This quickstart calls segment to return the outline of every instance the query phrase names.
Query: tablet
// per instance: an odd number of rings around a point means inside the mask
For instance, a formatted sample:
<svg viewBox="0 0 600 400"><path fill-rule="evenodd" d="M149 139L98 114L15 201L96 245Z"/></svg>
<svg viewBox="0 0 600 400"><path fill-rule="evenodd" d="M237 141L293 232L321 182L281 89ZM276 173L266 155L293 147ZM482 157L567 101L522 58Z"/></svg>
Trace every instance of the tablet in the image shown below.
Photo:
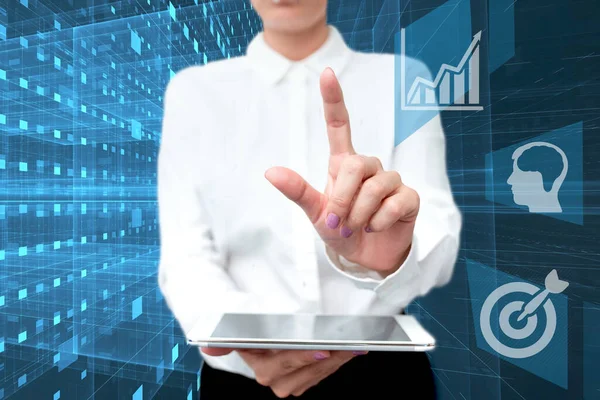
<svg viewBox="0 0 600 400"><path fill-rule="evenodd" d="M412 315L326 315L304 314L248 314L226 313L219 315L200 319L198 323L187 335L189 344L201 347L314 350L390 351L427 351L435 348L435 340Z"/></svg>

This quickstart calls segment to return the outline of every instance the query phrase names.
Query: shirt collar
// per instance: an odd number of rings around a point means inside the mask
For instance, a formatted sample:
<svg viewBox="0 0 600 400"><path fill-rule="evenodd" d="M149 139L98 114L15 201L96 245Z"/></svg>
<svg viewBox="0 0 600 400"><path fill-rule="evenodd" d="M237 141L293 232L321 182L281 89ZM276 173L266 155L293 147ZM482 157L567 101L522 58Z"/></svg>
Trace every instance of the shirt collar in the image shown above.
<svg viewBox="0 0 600 400"><path fill-rule="evenodd" d="M331 67L337 75L340 75L347 64L352 51L346 44L340 32L334 27L329 24L329 34L327 40L319 49L303 60L297 61L293 61L286 58L271 48L264 40L263 33L259 32L249 44L246 52L247 58L262 78L271 84L277 84L286 74L294 64L303 64L311 71L318 75L327 67Z"/></svg>

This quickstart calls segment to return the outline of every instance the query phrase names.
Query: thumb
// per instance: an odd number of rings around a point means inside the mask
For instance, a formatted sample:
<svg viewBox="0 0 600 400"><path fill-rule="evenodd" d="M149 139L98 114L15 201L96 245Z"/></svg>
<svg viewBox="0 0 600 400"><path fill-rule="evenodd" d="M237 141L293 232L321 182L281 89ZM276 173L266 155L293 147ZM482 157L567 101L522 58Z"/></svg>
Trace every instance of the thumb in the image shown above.
<svg viewBox="0 0 600 400"><path fill-rule="evenodd" d="M316 223L326 202L325 196L311 186L308 182L295 172L285 167L272 167L265 172L266 179L289 199L302 208L312 223Z"/></svg>

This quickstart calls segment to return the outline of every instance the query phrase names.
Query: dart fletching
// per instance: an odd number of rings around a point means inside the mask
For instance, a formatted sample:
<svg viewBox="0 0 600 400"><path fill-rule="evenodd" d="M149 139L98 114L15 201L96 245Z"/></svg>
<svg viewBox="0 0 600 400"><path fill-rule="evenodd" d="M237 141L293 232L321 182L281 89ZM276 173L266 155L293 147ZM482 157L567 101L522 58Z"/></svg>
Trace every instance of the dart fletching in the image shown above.
<svg viewBox="0 0 600 400"><path fill-rule="evenodd" d="M549 273L545 279L545 285L547 290L551 293L557 294L562 292L568 287L569 283L565 281L559 279L557 273L556 268Z"/></svg>

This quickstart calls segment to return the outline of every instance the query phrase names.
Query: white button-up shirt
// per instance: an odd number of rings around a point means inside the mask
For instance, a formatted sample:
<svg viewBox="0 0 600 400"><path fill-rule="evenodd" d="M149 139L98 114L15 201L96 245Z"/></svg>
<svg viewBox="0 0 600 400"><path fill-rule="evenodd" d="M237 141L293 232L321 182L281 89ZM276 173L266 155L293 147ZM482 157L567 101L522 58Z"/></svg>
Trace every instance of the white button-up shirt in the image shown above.
<svg viewBox="0 0 600 400"><path fill-rule="evenodd" d="M158 160L158 191L161 250L159 272L159 285L171 310L186 333L202 320L202 314L219 312L354 314L398 314L412 300L449 281L456 260L462 219L453 199L446 170L445 138L438 115L398 145L394 141L394 55L358 53L348 48L338 30L331 27L328 39L320 49L303 61L292 62L271 49L260 34L250 43L245 56L187 68L179 72L169 84L166 92L162 139ZM405 184L420 194L421 205L408 258L396 272L384 278L376 273L337 256L327 249L300 208L284 196L265 179L264 172L272 166L285 166L296 171L318 190L326 189L329 147L319 87L319 75L329 65L340 80L349 114L353 145L357 153L378 157L386 170L398 170ZM253 372L234 351L225 357L202 356L211 366L253 377ZM413 59L406 59L406 68L416 68L427 76L426 66Z"/></svg>

